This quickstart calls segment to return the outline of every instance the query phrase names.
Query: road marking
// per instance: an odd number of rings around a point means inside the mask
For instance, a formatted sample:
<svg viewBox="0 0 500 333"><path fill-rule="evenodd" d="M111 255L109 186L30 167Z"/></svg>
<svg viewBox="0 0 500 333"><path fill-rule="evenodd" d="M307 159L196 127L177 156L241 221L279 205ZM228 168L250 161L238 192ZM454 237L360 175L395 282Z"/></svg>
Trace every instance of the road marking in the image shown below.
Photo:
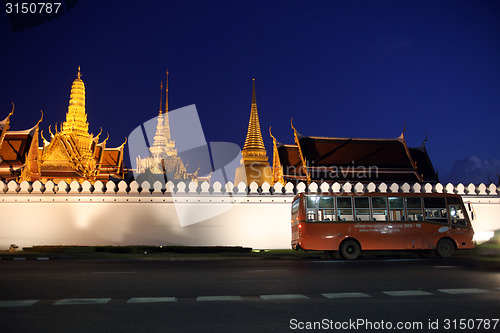
<svg viewBox="0 0 500 333"><path fill-rule="evenodd" d="M117 272L111 271L104 271L102 272L93 272L93 274L135 274L138 272L128 271L121 271Z"/></svg>
<svg viewBox="0 0 500 333"><path fill-rule="evenodd" d="M485 293L489 292L488 290L476 288L464 288L462 289L438 289L438 291L449 294L470 294Z"/></svg>
<svg viewBox="0 0 500 333"><path fill-rule="evenodd" d="M70 299L64 299L56 301L53 305L75 305L86 304L84 305L91 304L104 304L108 303L111 299L112 298L74 298Z"/></svg>
<svg viewBox="0 0 500 333"><path fill-rule="evenodd" d="M284 300L303 299L308 299L310 298L306 296L301 294L277 294L273 295L260 295L260 298L263 300Z"/></svg>
<svg viewBox="0 0 500 333"><path fill-rule="evenodd" d="M173 302L177 302L177 298L175 297L137 297L135 298L131 298L126 302L129 303L156 303Z"/></svg>
<svg viewBox="0 0 500 333"><path fill-rule="evenodd" d="M27 259L23 257L22 257L14 257L13 260L18 261L23 261Z"/></svg>
<svg viewBox="0 0 500 333"><path fill-rule="evenodd" d="M418 290L405 290L401 291L385 291L382 293L392 296L397 296L395 297L404 296L417 296L432 295L432 293L424 291Z"/></svg>
<svg viewBox="0 0 500 333"><path fill-rule="evenodd" d="M0 307L24 307L31 306L38 302L38 300L13 300L11 301L0 301Z"/></svg>
<svg viewBox="0 0 500 333"><path fill-rule="evenodd" d="M42 260L40 261L44 260L42 261L46 260L50 260L50 258L48 257L37 257L36 260Z"/></svg>
<svg viewBox="0 0 500 333"><path fill-rule="evenodd" d="M433 268L443 269L452 268L459 268L463 266L433 266Z"/></svg>
<svg viewBox="0 0 500 333"><path fill-rule="evenodd" d="M240 296L200 296L196 298L196 301L240 301L242 300Z"/></svg>
<svg viewBox="0 0 500 333"><path fill-rule="evenodd" d="M343 293L326 293L320 294L323 296L327 298L335 299L340 298L362 298L373 297L369 295L364 293L358 292L345 292Z"/></svg>

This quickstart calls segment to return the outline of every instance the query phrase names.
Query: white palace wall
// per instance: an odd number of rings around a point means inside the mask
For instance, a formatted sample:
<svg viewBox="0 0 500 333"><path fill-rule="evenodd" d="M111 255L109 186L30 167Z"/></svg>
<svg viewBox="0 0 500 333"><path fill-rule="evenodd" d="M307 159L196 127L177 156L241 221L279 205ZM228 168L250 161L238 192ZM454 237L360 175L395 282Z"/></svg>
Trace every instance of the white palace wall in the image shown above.
<svg viewBox="0 0 500 333"><path fill-rule="evenodd" d="M158 182L152 186L146 182L142 184L120 182L117 186L111 182L104 184L98 181L93 187L89 182L67 184L63 182L56 185L50 182L44 185L38 182L31 184L24 182L20 184L12 181L7 184L0 182L0 250L8 249L11 243L23 247L38 245L159 245L214 246L242 246L257 249L277 249L290 248L290 204L296 192L308 191L385 192L451 192L461 194L465 201L472 204L476 217L474 224L475 234L484 236L500 228L500 192L495 185L460 185L402 184L348 184L311 184L308 189L302 182L295 189L293 184L270 186L266 183L260 188L253 182L248 188L242 183L236 188L230 182L223 187L220 183L210 184L182 183L175 185L170 182L163 186Z"/></svg>

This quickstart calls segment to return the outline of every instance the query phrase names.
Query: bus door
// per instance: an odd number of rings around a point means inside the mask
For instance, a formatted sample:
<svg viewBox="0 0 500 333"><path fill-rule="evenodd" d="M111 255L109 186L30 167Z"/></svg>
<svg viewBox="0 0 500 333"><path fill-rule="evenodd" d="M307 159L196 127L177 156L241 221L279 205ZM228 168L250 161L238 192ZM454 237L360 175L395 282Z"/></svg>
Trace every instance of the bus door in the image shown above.
<svg viewBox="0 0 500 333"><path fill-rule="evenodd" d="M448 214L446 205L446 201L445 197L423 197L424 205L424 211L425 221L432 223L428 224L433 226L433 233L427 233L428 237L424 240L424 244L426 248L431 248L442 238L447 236L451 236L449 219L448 218L449 214Z"/></svg>
<svg viewBox="0 0 500 333"><path fill-rule="evenodd" d="M459 247L467 245L467 240L471 239L472 235L469 234L473 232L469 222L467 216L462 200L460 198L452 197L447 198L448 206L448 213L450 220L450 232L451 236L455 239Z"/></svg>

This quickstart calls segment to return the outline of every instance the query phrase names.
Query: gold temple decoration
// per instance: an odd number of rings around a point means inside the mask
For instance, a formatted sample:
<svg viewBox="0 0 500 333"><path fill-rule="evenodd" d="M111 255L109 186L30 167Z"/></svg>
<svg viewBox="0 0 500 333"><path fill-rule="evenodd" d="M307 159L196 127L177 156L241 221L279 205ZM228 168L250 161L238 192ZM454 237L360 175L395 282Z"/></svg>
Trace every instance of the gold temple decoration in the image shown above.
<svg viewBox="0 0 500 333"><path fill-rule="evenodd" d="M252 99L249 123L244 146L242 152L242 158L241 165L236 169L235 178L235 184L242 182L246 183L247 185L255 181L258 185L262 185L265 181L271 184L271 176L272 172L269 166L267 153L263 142L257 108L255 85L255 80L253 78Z"/></svg>
<svg viewBox="0 0 500 333"><path fill-rule="evenodd" d="M271 127L269 127L269 133L271 137L273 140L273 157L272 178L272 182L273 184L278 182L282 184L283 185L285 185L285 182L283 178L283 168L280 161L278 147L280 144L272 134L271 129Z"/></svg>
<svg viewBox="0 0 500 333"><path fill-rule="evenodd" d="M307 164L302 151L301 146L299 142L299 134L293 125L293 117L291 120L291 126L294 132L294 139L297 146L303 169L303 170L306 175L307 185L309 185L311 181L311 178L307 168Z"/></svg>
<svg viewBox="0 0 500 333"><path fill-rule="evenodd" d="M89 125L85 105L85 87L79 66L77 77L72 83L68 108L66 119L59 128L56 123L54 134L48 127L51 135L50 143L42 136L44 144L39 150L38 169L38 175L34 176L26 172L23 178L31 181L39 179L43 182L51 180L57 183L62 180L68 183L74 180L81 181L87 180L93 183L98 180L107 180L111 177L120 178L124 177L123 156L123 149L125 142L117 148L106 148L107 139L99 143L100 134L96 136L89 133Z"/></svg>

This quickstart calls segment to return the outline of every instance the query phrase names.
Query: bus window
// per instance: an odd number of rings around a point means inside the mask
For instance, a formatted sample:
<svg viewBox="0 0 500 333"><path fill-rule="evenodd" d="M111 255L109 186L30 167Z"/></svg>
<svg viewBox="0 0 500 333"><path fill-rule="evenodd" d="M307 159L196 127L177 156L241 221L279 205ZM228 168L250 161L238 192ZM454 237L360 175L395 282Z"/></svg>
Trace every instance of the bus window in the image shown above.
<svg viewBox="0 0 500 333"><path fill-rule="evenodd" d="M411 221L423 221L422 206L421 198L419 197L409 197L407 198L406 199L407 210L408 220Z"/></svg>
<svg viewBox="0 0 500 333"><path fill-rule="evenodd" d="M327 197L320 197L318 207L318 221L326 221L326 222L335 220L334 207L334 197L330 197L326 196Z"/></svg>
<svg viewBox="0 0 500 333"><path fill-rule="evenodd" d="M372 197L372 206L373 220L378 221L388 221L387 206L387 198L385 197Z"/></svg>
<svg viewBox="0 0 500 333"><path fill-rule="evenodd" d="M452 198L448 198L448 206L450 217L450 218L452 225L459 226L466 226L466 223L464 211L462 203L460 199L451 197Z"/></svg>
<svg viewBox="0 0 500 333"><path fill-rule="evenodd" d="M389 197L389 203L390 217L391 221L404 221L405 219L403 197Z"/></svg>
<svg viewBox="0 0 500 333"><path fill-rule="evenodd" d="M337 197L337 205L338 217L338 221L353 221L352 202L351 197Z"/></svg>
<svg viewBox="0 0 500 333"><path fill-rule="evenodd" d="M317 221L317 202L319 201L319 197L317 196L306 196L306 213L307 221L312 222Z"/></svg>
<svg viewBox="0 0 500 333"><path fill-rule="evenodd" d="M370 219L369 198L367 197L355 197L354 200L356 221L369 221Z"/></svg>
<svg viewBox="0 0 500 333"><path fill-rule="evenodd" d="M299 208L300 201L299 199L295 199L297 200L293 201L292 206L292 215L294 215L298 212Z"/></svg>
<svg viewBox="0 0 500 333"><path fill-rule="evenodd" d="M448 223L446 205L444 197L424 197L425 219L431 221L447 224Z"/></svg>

